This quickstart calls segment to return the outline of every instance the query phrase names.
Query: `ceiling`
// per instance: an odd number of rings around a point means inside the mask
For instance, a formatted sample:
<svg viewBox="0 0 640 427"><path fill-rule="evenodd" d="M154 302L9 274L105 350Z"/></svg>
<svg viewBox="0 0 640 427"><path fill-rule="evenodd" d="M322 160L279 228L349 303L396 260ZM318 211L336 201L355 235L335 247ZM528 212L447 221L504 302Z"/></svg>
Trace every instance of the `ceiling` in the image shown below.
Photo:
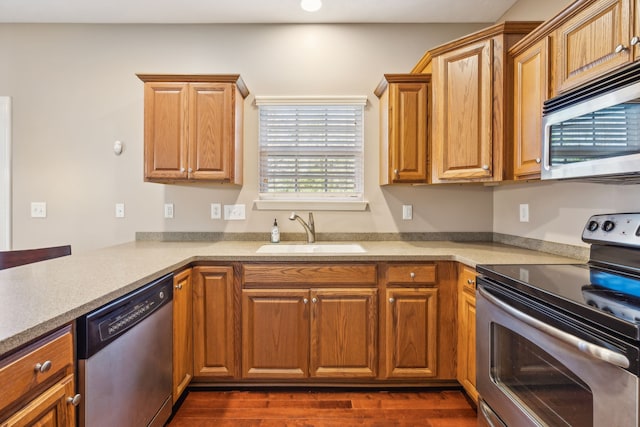
<svg viewBox="0 0 640 427"><path fill-rule="evenodd" d="M82 0L0 0L0 23L437 23L460 22L496 22L517 0L323 0L323 6L318 12L310 13L300 9L298 0L110 0L104 1Z"/></svg>

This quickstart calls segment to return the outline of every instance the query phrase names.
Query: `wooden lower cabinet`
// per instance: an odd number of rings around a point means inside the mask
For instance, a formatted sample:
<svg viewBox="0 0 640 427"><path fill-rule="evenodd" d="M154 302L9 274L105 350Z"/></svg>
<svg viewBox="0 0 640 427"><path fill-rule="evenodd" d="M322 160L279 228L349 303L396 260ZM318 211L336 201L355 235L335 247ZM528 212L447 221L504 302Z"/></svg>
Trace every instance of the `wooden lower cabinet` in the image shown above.
<svg viewBox="0 0 640 427"><path fill-rule="evenodd" d="M458 296L458 313L457 378L469 396L477 403L478 397L478 393L476 389L476 306L475 289L476 273L474 269L463 265L459 265Z"/></svg>
<svg viewBox="0 0 640 427"><path fill-rule="evenodd" d="M193 308L192 269L190 268L174 275L173 308L173 391L172 389L173 403L175 404L192 379L194 373L193 340Z"/></svg>
<svg viewBox="0 0 640 427"><path fill-rule="evenodd" d="M30 345L17 353L0 360L0 383L2 387L0 402L0 427L17 426L35 426L70 427L75 426L76 422L74 403L79 402L80 396L75 394L73 337L71 325L67 325Z"/></svg>
<svg viewBox="0 0 640 427"><path fill-rule="evenodd" d="M236 342L235 332L234 271L232 266L197 266L192 269L193 291L194 369L194 379L205 378L231 378L236 376L235 350Z"/></svg>
<svg viewBox="0 0 640 427"><path fill-rule="evenodd" d="M308 376L309 330L309 290L245 289L242 293L242 378L267 378L290 379L306 378Z"/></svg>
<svg viewBox="0 0 640 427"><path fill-rule="evenodd" d="M0 425L3 427L34 426L45 427L68 426L70 427L75 426L75 409L68 400L75 394L74 379L74 375L69 375L61 381L55 384L39 395L23 408L14 414L7 420Z"/></svg>
<svg viewBox="0 0 640 427"><path fill-rule="evenodd" d="M293 379L310 378L375 378L377 361L377 289L334 289L243 289L242 294L242 327L243 378Z"/></svg>
<svg viewBox="0 0 640 427"><path fill-rule="evenodd" d="M386 303L388 307L386 311L386 378L404 378L435 377L437 373L437 344L438 322L438 288L392 288L386 290Z"/></svg>

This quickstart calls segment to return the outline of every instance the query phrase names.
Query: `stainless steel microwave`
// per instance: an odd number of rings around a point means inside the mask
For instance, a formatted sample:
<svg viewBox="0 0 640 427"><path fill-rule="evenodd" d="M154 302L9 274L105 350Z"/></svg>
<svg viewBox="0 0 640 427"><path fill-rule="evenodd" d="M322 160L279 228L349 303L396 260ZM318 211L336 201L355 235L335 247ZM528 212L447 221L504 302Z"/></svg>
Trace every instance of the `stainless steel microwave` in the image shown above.
<svg viewBox="0 0 640 427"><path fill-rule="evenodd" d="M640 183L640 63L546 101L543 110L543 145L541 179L575 179L602 182Z"/></svg>

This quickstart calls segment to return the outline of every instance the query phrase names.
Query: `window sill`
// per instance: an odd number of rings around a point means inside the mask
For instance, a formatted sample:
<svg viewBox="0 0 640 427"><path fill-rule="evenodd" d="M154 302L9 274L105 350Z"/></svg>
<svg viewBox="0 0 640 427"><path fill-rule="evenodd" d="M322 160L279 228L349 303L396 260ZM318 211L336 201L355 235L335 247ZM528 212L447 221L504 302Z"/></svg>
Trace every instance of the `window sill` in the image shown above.
<svg viewBox="0 0 640 427"><path fill-rule="evenodd" d="M320 211L364 211L368 209L368 201L309 201L287 200L268 200L258 199L254 201L254 206L256 210L279 210L288 211L297 210Z"/></svg>

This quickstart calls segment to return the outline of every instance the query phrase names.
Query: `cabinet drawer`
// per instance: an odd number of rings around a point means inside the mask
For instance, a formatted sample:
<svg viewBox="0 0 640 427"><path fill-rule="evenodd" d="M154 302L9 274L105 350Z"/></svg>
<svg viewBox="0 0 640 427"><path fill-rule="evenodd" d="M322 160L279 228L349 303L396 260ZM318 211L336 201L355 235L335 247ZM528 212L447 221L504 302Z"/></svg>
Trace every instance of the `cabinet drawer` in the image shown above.
<svg viewBox="0 0 640 427"><path fill-rule="evenodd" d="M5 387L2 391L3 398L0 402L0 412L24 396L37 389L43 384L60 379L73 372L73 343L70 325L31 345L22 351L0 362L0 383Z"/></svg>
<svg viewBox="0 0 640 427"><path fill-rule="evenodd" d="M332 286L347 285L364 285L375 286L377 282L377 270L375 265L371 264L316 264L312 263L296 264L251 264L243 266L243 284L248 285L270 284L287 285L314 285L327 284Z"/></svg>
<svg viewBox="0 0 640 427"><path fill-rule="evenodd" d="M476 271L472 268L467 266L461 265L459 272L459 282L461 290L475 294L476 280Z"/></svg>
<svg viewBox="0 0 640 427"><path fill-rule="evenodd" d="M425 285L436 284L436 264L398 264L388 266L386 273L386 282L389 284L396 284L409 285L413 284L418 285Z"/></svg>

